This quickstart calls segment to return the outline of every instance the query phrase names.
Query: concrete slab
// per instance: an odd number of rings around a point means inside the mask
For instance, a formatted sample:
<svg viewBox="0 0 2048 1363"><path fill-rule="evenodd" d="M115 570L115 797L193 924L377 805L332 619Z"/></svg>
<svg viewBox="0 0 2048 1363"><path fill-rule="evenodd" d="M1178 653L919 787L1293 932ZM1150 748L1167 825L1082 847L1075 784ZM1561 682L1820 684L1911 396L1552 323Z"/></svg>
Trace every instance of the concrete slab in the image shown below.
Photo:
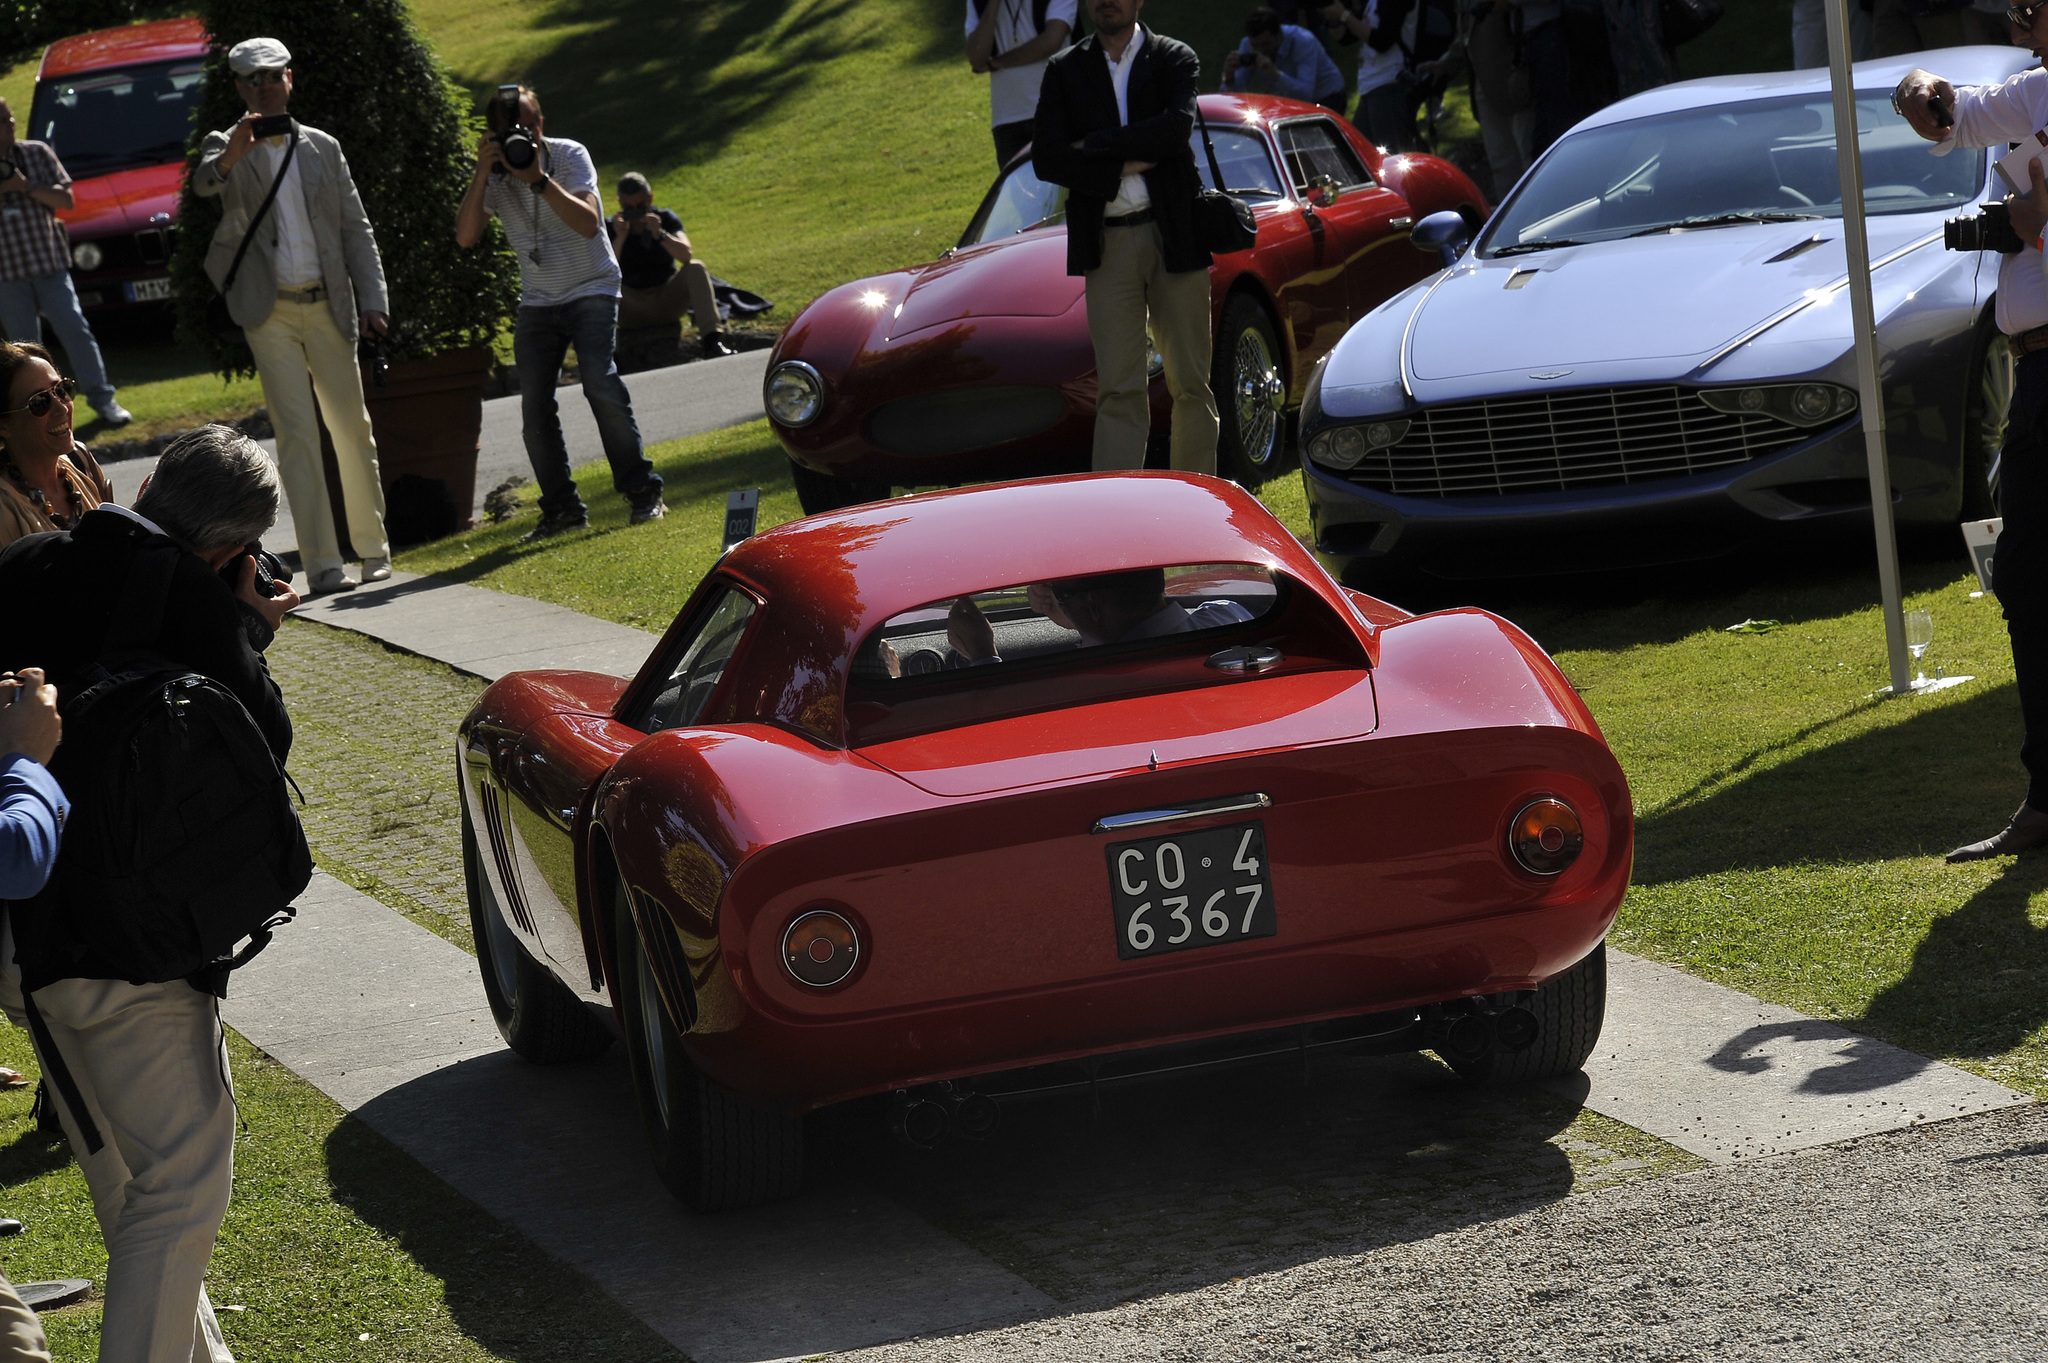
<svg viewBox="0 0 2048 1363"><path fill-rule="evenodd" d="M761 390L769 353L766 349L624 376L644 443L653 444L740 424L763 416ZM480 514L486 493L510 477L531 478L531 467L525 451L520 396L516 395L485 402L473 514ZM579 467L602 457L602 445L579 385L555 390L571 467ZM106 466L120 502L130 505L144 477L154 468L154 460L129 460ZM274 552L285 553L298 547L288 505L263 543ZM260 442L275 456L275 440Z"/></svg>
<svg viewBox="0 0 2048 1363"><path fill-rule="evenodd" d="M645 1152L622 1048L593 1064L544 1068L522 1062L505 1049L489 1016L472 957L324 874L301 900L301 918L234 980L224 1020L478 1204L581 1272L698 1363L751 1363L833 1352L1050 1306L1038 1290L869 1188L841 1181L778 1207L706 1217L689 1214L660 1186Z"/></svg>
<svg viewBox="0 0 2048 1363"><path fill-rule="evenodd" d="M1586 1067L1586 1107L1646 1131L1717 1164L1781 1154L1926 1122L2027 1103L2030 1097L1965 1071L1645 960L1610 950L1607 1018L1600 1044Z"/></svg>
<svg viewBox="0 0 2048 1363"><path fill-rule="evenodd" d="M389 580L309 601L294 616L369 635L391 645L492 681L512 671L546 668L596 671L622 677L634 676L658 640L653 634L608 622L544 602L407 573L394 573Z"/></svg>

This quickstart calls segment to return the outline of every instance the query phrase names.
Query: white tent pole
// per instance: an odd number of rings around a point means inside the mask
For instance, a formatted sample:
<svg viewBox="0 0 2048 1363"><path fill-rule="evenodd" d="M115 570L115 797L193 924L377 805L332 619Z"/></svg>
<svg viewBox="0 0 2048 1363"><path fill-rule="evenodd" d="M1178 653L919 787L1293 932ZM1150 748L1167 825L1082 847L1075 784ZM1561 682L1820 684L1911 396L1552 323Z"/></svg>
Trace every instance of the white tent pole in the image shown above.
<svg viewBox="0 0 2048 1363"><path fill-rule="evenodd" d="M1825 6L1849 293L1858 377L1859 406L1864 434L1873 519L1893 697L1910 694L1908 651L1904 635L1901 591L1886 447L1883 400L1880 386L1865 216L1847 0L1826 0Z"/></svg>

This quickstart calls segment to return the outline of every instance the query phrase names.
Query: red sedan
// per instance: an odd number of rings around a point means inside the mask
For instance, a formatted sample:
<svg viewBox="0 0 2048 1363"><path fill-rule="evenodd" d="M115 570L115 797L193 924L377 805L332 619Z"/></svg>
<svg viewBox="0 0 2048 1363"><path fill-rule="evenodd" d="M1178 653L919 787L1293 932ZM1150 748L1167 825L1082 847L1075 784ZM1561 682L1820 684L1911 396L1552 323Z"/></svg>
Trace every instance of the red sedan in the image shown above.
<svg viewBox="0 0 2048 1363"><path fill-rule="evenodd" d="M1270 1052L1431 1049L1468 1076L1530 1078L1576 1071L1598 1039L1606 990L1602 940L1627 887L1633 842L1629 787L1584 704L1542 650L1511 623L1471 608L1417 617L1337 585L1255 498L1230 482L1186 474L1130 473L1047 479L902 499L789 524L744 542L718 562L633 681L569 671L513 674L491 686L460 728L459 760L471 913L488 1001L511 1048L537 1062L585 1058L625 1035L656 1164L676 1194L703 1210L771 1199L798 1187L805 1111L870 1095L890 1095L891 1122L913 1145L987 1133L1005 1100Z"/></svg>
<svg viewBox="0 0 2048 1363"><path fill-rule="evenodd" d="M889 496L891 489L1070 472L1088 468L1097 387L1081 279L1065 273L1064 190L1037 179L1026 154L1001 173L958 243L938 261L840 286L812 302L788 325L771 358L764 389L766 410L789 455L800 502L809 514ZM1312 368L1364 313L1438 268L1437 260L1405 245L1410 224L1438 210L1464 210L1478 222L1486 203L1458 168L1429 155L1387 155L1327 109L1267 96L1207 95L1200 100L1226 187L1251 202L1259 228L1253 249L1217 258L1212 268L1213 385L1222 419L1218 467L1248 484L1267 478L1285 455L1285 415L1299 405ZM1170 404L1155 356L1152 395L1155 440L1167 432ZM1213 180L1198 130L1192 142L1205 186Z"/></svg>

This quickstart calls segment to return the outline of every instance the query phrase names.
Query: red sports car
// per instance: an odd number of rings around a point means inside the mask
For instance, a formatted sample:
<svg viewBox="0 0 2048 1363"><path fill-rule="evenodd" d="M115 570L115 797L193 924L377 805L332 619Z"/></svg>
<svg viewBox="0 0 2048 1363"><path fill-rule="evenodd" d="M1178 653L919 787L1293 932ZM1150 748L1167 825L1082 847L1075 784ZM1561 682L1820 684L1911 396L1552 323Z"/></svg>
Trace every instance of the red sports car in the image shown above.
<svg viewBox="0 0 2048 1363"><path fill-rule="evenodd" d="M891 1121L914 1145L987 1132L1005 1099L1270 1052L1428 1049L1478 1079L1573 1072L1597 1040L1606 992L1602 941L1629 881L1633 817L1627 782L1580 698L1539 647L1510 623L1472 608L1417 617L1339 586L1254 497L1220 478L1142 472L1053 478L912 497L799 521L745 540L712 569L633 681L576 672L514 673L491 686L460 728L459 762L471 913L488 1001L511 1048L538 1062L583 1058L625 1035L656 1162L672 1190L702 1210L771 1199L797 1188L805 1111L867 1095L894 1095Z"/></svg>
<svg viewBox="0 0 2048 1363"><path fill-rule="evenodd" d="M1074 472L1088 468L1097 386L1081 279L1067 275L1063 190L1037 179L1027 153L1002 172L959 241L940 261L846 284L817 298L793 319L772 353L764 387L765 407L790 459L801 504L811 514L888 496L895 488ZM1259 228L1253 249L1217 258L1211 270L1214 387L1222 420L1221 471L1250 484L1266 478L1283 459L1286 412L1298 406L1311 371L1357 318L1439 267L1436 258L1408 248L1410 224L1443 209L1483 217L1485 200L1461 170L1431 155L1384 155L1346 122L1320 107L1267 96L1207 95L1200 100L1226 188L1251 203ZM1155 355L1152 401L1156 439L1167 431L1170 405ZM1213 179L1198 130L1192 142L1205 186Z"/></svg>

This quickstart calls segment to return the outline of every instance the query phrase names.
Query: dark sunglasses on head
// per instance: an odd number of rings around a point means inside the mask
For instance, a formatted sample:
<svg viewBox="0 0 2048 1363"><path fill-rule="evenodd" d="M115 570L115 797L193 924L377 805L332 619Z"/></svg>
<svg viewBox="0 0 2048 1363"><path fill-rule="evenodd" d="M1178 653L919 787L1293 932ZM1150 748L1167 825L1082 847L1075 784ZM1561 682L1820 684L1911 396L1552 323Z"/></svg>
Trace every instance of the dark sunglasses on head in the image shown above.
<svg viewBox="0 0 2048 1363"><path fill-rule="evenodd" d="M60 398L69 406L77 387L75 380L64 378L49 386L30 395L22 408L5 411L0 414L9 416L25 412L34 417L42 417L50 411L53 402Z"/></svg>
<svg viewBox="0 0 2048 1363"><path fill-rule="evenodd" d="M2048 0L2036 0L2035 4L2009 7L2004 12L2007 19L2012 25L2023 30L2032 30L2037 13L2047 4Z"/></svg>

